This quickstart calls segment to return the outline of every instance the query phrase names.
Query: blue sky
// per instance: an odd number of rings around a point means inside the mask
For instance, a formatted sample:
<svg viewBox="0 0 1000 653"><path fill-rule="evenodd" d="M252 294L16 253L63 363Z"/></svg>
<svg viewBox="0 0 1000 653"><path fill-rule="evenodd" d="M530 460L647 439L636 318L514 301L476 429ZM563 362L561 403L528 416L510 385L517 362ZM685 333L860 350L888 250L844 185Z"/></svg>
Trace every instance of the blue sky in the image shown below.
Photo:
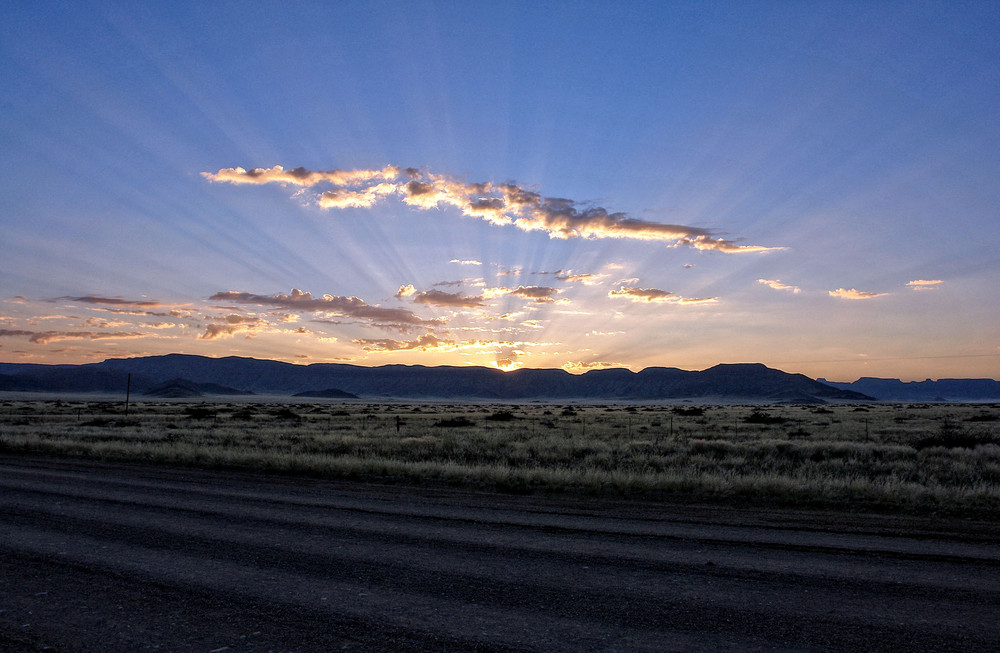
<svg viewBox="0 0 1000 653"><path fill-rule="evenodd" d="M1000 11L994 3L291 3L14 3L0 29L0 221L0 360L57 363L172 352L266 357L292 361L564 367L574 372L601 366L705 368L720 362L760 361L790 371L842 380L874 375L912 379L1000 375L1000 45Z"/></svg>

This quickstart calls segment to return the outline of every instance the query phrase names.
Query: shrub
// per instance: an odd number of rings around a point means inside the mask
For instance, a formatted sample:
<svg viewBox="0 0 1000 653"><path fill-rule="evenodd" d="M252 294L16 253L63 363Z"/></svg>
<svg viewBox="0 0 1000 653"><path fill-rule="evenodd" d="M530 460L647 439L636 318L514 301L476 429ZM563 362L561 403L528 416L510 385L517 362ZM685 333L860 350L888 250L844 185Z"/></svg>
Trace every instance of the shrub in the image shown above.
<svg viewBox="0 0 1000 653"><path fill-rule="evenodd" d="M776 424L782 424L786 422L786 418L779 416L773 416L759 409L755 408L750 415L743 420L745 423L754 424L763 424L767 425Z"/></svg>
<svg viewBox="0 0 1000 653"><path fill-rule="evenodd" d="M470 427L475 426L474 422L464 417L458 417L456 418L442 419L434 423L434 427L445 428Z"/></svg>

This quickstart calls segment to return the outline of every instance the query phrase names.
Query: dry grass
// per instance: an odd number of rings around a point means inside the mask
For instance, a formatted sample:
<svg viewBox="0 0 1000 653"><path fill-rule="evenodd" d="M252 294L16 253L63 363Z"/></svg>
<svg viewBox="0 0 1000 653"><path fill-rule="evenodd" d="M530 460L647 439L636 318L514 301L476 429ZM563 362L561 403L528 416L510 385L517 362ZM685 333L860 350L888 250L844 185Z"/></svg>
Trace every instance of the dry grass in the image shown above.
<svg viewBox="0 0 1000 653"><path fill-rule="evenodd" d="M726 501L950 513L995 516L1000 505L1000 405L769 406L633 406L310 403L240 403L146 402L133 405L127 420L116 403L74 401L0 401L0 450L222 468L244 468L329 477L379 477L411 482L433 482L517 492L564 492L650 498L663 497Z"/></svg>

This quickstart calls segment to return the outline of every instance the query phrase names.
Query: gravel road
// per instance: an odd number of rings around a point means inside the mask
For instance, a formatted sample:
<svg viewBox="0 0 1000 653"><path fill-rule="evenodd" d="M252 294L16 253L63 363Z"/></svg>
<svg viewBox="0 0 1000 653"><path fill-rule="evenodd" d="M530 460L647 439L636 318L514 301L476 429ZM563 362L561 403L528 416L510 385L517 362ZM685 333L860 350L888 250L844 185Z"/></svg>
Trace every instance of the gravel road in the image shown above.
<svg viewBox="0 0 1000 653"><path fill-rule="evenodd" d="M1000 651L1000 524L959 520L670 505L618 501L524 497L357 482L320 481L260 475L0 455L0 651L306 651L361 650L464 651L468 650L611 651Z"/></svg>

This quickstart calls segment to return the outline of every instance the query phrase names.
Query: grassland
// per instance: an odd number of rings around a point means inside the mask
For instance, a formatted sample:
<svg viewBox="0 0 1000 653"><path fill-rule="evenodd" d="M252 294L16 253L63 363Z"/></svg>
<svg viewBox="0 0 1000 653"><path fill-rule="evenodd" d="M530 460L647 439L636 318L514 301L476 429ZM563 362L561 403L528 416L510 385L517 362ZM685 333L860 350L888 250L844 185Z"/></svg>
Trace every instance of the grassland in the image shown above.
<svg viewBox="0 0 1000 653"><path fill-rule="evenodd" d="M345 402L280 403L147 401L132 405L126 417L121 404L93 401L10 401L0 402L0 451L231 469L248 469L332 478L375 478L400 482L437 483L510 492L545 492L644 498L962 514L993 518L1000 516L1000 405L953 405L947 404L796 406L545 405L541 404L491 405Z"/></svg>

